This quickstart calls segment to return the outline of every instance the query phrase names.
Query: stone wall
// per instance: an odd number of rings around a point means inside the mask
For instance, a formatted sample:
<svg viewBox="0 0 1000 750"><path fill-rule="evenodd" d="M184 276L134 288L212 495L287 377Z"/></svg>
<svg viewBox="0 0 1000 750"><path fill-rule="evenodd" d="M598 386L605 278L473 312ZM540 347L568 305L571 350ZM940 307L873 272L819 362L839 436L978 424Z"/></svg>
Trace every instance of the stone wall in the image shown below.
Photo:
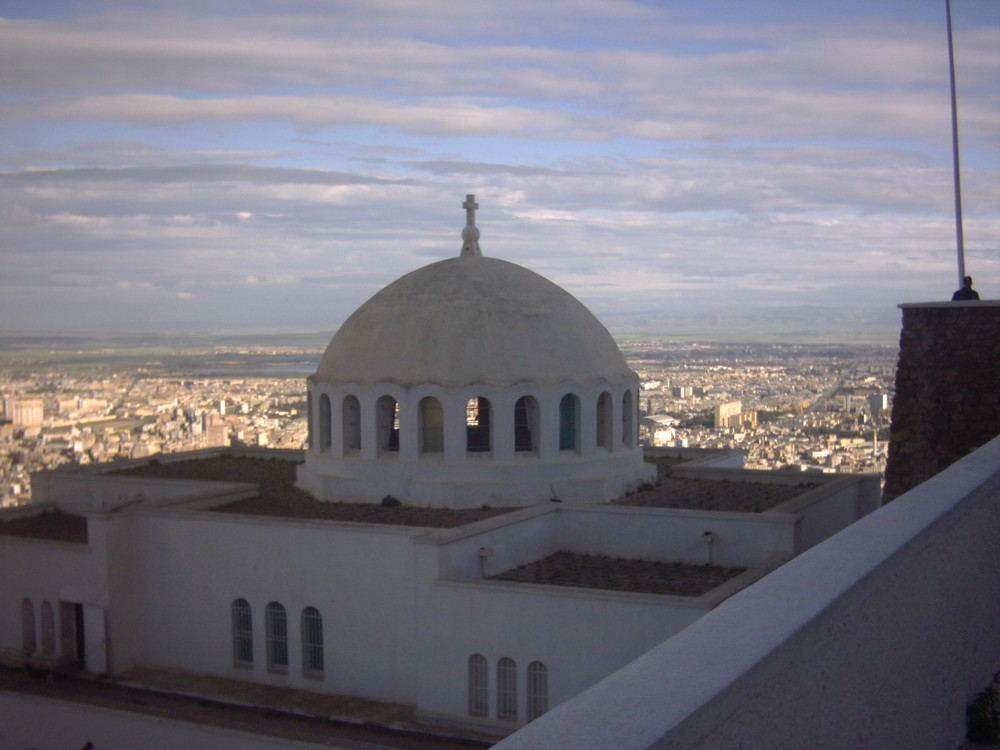
<svg viewBox="0 0 1000 750"><path fill-rule="evenodd" d="M903 318L886 477L883 499L888 501L923 482L1000 433L1000 301L902 304Z"/></svg>

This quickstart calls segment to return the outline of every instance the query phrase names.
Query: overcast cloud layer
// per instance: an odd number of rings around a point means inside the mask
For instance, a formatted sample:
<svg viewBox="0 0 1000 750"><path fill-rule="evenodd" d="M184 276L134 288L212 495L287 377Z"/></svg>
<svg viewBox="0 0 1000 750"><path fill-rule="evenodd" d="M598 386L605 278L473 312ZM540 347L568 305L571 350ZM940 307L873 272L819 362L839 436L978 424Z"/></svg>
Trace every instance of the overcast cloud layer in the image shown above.
<svg viewBox="0 0 1000 750"><path fill-rule="evenodd" d="M74 3L41 1L0 5L0 48L0 328L333 328L378 288L420 265L459 253L465 193L477 194L483 252L522 264L566 287L602 317L683 315L738 308L828 306L892 309L900 302L947 299L957 284L945 0L634 2L630 0L327 0ZM1000 295L1000 1L953 0L962 146L966 263L985 299Z"/></svg>

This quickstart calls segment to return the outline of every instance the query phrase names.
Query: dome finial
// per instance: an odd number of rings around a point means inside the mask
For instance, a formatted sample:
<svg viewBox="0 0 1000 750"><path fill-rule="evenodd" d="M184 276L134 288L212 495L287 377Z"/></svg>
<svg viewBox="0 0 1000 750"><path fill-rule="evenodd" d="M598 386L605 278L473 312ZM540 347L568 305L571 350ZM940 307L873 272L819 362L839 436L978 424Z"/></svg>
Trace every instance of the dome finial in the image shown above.
<svg viewBox="0 0 1000 750"><path fill-rule="evenodd" d="M475 225L475 212L478 207L474 194L467 194L466 201L462 204L466 211L466 225L462 231L463 246L459 257L483 257L478 242L480 235L479 229Z"/></svg>

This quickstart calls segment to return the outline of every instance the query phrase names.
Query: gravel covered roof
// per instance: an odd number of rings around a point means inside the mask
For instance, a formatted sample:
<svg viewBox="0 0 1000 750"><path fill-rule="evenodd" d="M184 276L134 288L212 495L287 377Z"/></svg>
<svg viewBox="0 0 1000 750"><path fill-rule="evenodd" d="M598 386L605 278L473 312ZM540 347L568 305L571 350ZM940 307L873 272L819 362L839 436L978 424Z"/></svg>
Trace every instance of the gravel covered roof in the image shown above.
<svg viewBox="0 0 1000 750"><path fill-rule="evenodd" d="M760 482L717 480L702 478L664 477L659 480L654 488L637 492L614 501L618 505L671 508L712 511L763 512L804 493L815 487L816 483L780 484Z"/></svg>
<svg viewBox="0 0 1000 750"><path fill-rule="evenodd" d="M544 558L492 577L497 580L656 594L687 596L700 596L743 572L745 568L725 568L717 566L614 558L597 555L589 555L566 552L559 552Z"/></svg>
<svg viewBox="0 0 1000 750"><path fill-rule="evenodd" d="M388 507L372 503L319 501L294 485L297 462L286 460L223 456L172 462L158 462L115 472L120 475L257 483L261 490L256 497L226 503L202 509L209 511L284 518L344 521L436 528L452 528L517 510L511 507L488 509L452 509L405 506Z"/></svg>
<svg viewBox="0 0 1000 750"><path fill-rule="evenodd" d="M84 516L67 513L59 510L49 510L35 515L16 518L8 521L0 522L0 535L8 535L50 540L84 543L88 542L87 520Z"/></svg>

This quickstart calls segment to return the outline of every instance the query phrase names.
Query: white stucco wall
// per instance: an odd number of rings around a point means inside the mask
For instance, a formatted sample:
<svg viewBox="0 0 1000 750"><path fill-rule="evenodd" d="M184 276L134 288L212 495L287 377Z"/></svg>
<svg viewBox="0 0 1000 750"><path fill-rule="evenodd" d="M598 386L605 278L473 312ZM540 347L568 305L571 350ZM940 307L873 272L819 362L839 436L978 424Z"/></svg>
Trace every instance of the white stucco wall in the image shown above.
<svg viewBox="0 0 1000 750"><path fill-rule="evenodd" d="M217 498L228 492L232 499L256 495L257 489L255 484L214 482L179 479L161 479L137 476L123 476L106 473L45 471L32 475L32 503L56 503L61 510L72 513L83 513L89 511L108 511L143 502L149 503L154 497L158 503L168 503L173 499L182 498L187 501L200 494Z"/></svg>
<svg viewBox="0 0 1000 750"><path fill-rule="evenodd" d="M519 723L526 720L526 666L540 660L548 670L549 706L556 706L705 614L694 601L680 602L679 598L497 582L482 584L441 581L418 603L425 639L418 666L417 707L424 712L464 719L468 714L468 657L478 653L486 658L489 670L489 718L497 718L496 665L502 657L512 658L517 666Z"/></svg>
<svg viewBox="0 0 1000 750"><path fill-rule="evenodd" d="M53 606L56 623L56 648L60 650L59 627L59 602L68 602L107 607L108 599L101 556L86 544L42 540L4 536L0 540L0 599L3 604L3 614L0 618L0 649L7 654L20 657L22 649L20 606L23 598L30 598L34 607L38 647L41 651L41 628L40 605L47 600Z"/></svg>
<svg viewBox="0 0 1000 750"><path fill-rule="evenodd" d="M448 507L477 507L484 503L507 506L546 501L555 495L576 502L603 502L656 478L653 467L643 462L637 438L637 381L633 374L626 381L584 384L568 381L541 384L528 381L503 387L481 383L452 388L430 383L407 387L391 382L340 385L310 381L312 445L298 471L298 484L319 498L330 499L349 497L376 503L388 494L410 503ZM466 406L469 400L482 397L491 402L491 452L466 453ZM426 397L437 399L443 409L443 450L437 454L420 452L419 403ZM515 452L515 404L523 395L535 399L539 407L535 437L537 452ZM377 404L382 396L391 396L399 405L399 451L379 450ZM571 393L578 397L577 450L559 450L560 399ZM360 408L360 449L350 450L343 442L343 404L346 397L356 397ZM609 397L605 446L597 445L598 401L605 392ZM321 432L320 410L325 396L330 402L330 446L317 437ZM630 406L628 435L623 435L625 396Z"/></svg>
<svg viewBox="0 0 1000 750"><path fill-rule="evenodd" d="M862 475L843 476L831 481L824 481L816 488L774 509L775 511L798 515L800 519L796 552L800 552L810 548L860 518L880 507L880 477L876 474Z"/></svg>
<svg viewBox="0 0 1000 750"><path fill-rule="evenodd" d="M413 552L409 537L423 532L393 527L266 519L207 513L170 514L153 511L134 514L136 537L133 554L134 609L132 638L138 661L148 666L179 669L311 690L322 690L385 700L411 702L413 694L412 654L415 650ZM300 615L304 607L316 607L323 616L325 671L322 681L302 675ZM272 600L282 604L287 612L289 664L287 674L268 673L265 655L265 608ZM245 599L253 610L254 664L252 670L233 666L230 606L237 597Z"/></svg>
<svg viewBox="0 0 1000 750"><path fill-rule="evenodd" d="M744 567L756 565L777 552L793 553L795 548L796 518L784 515L696 511L618 506L579 508L568 507L561 511L557 544L559 549L587 554L707 564L711 553L711 563L727 567ZM706 530L714 535L711 551L705 540Z"/></svg>
<svg viewBox="0 0 1000 750"><path fill-rule="evenodd" d="M965 733L965 704L974 693L988 685L1000 661L1000 544L1000 441L999 437L935 477L810 550L727 601L694 624L588 690L500 743L500 750L537 748L600 749L757 747L778 748L903 747L914 750L958 747Z"/></svg>
<svg viewBox="0 0 1000 750"><path fill-rule="evenodd" d="M280 685L410 703L427 712L460 716L467 710L466 659L473 653L512 657L521 664L540 659L552 669L551 703L562 701L696 619L709 606L690 599L477 581L479 547L491 543L499 554L535 559L555 551L552 519L559 515L541 510L508 526L492 527L494 518L479 535L453 531L462 538L445 546L457 562L450 570L463 581L438 581L442 567L435 535L450 533L348 524L284 521L202 513L138 512L132 515L135 535L130 566L134 599L131 629L126 638L138 664L195 671ZM299 615L305 606L316 606L323 615L326 672L321 682L301 675ZM287 674L269 674L265 666L264 609L270 600L282 603L288 612L290 667ZM246 598L253 610L255 664L251 671L233 666L229 607L235 598ZM594 653L591 659L580 661L580 652Z"/></svg>
<svg viewBox="0 0 1000 750"><path fill-rule="evenodd" d="M519 721L525 720L526 665L539 660L549 669L549 706L561 703L698 619L724 598L717 590L701 598L655 596L483 580L487 577L559 551L702 563L709 558L703 532L713 532L712 563L751 568L746 578L727 584L726 596L794 553L800 515L812 506L806 501L796 514L746 514L546 503L456 529L441 530L244 516L194 510L207 502L200 487L189 487L195 500L188 506L175 497L162 505L157 497L113 511L88 513L89 545L0 537L0 592L10 604L0 620L0 648L17 657L22 644L17 604L22 596L83 604L90 667L119 673L134 665L190 671L290 687L407 703L426 713L467 721L467 659L476 652L487 658L493 681L498 659L513 658L518 665ZM325 670L320 680L302 673L300 614L304 607L316 607L323 616ZM287 610L289 665L286 673L271 673L266 668L265 607L274 600ZM233 665L231 605L239 597L251 604L255 660L251 669ZM841 498L847 508L857 508L856 495ZM495 683L491 682L491 717L496 713ZM159 493L160 480L145 487ZM96 475L97 487L108 484Z"/></svg>
<svg viewBox="0 0 1000 750"><path fill-rule="evenodd" d="M545 504L457 529L434 531L415 539L416 544L433 546L436 569L426 573L432 579L439 577L455 580L478 580L484 575L491 576L525 563L539 559L557 551L557 533L559 518L555 504Z"/></svg>

